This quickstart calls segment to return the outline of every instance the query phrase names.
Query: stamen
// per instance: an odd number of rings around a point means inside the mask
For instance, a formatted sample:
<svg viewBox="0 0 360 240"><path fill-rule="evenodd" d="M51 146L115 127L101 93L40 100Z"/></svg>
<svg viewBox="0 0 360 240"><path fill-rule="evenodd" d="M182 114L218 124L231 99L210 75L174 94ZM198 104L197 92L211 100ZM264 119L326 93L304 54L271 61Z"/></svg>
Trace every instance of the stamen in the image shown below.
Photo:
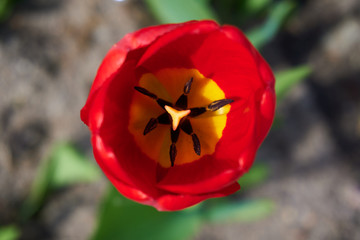
<svg viewBox="0 0 360 240"><path fill-rule="evenodd" d="M201 154L201 147L200 142L196 134L194 133L189 119L185 119L182 123L181 125L181 129L186 133L189 135L191 135L193 143L193 147L196 154L199 155Z"/></svg>
<svg viewBox="0 0 360 240"><path fill-rule="evenodd" d="M179 137L180 129L178 129L174 131L175 130L170 129L171 131L171 139L172 143L176 143L177 142Z"/></svg>
<svg viewBox="0 0 360 240"><path fill-rule="evenodd" d="M151 118L147 124L144 130L143 135L145 135L156 128L158 123L158 120L154 118Z"/></svg>
<svg viewBox="0 0 360 240"><path fill-rule="evenodd" d="M193 147L196 154L199 155L201 154L201 149L200 142L196 134L192 133L194 134L191 134L193 142Z"/></svg>
<svg viewBox="0 0 360 240"><path fill-rule="evenodd" d="M151 97L149 98L158 99L158 97L154 94L150 92L144 88L136 86L133 88L139 92L145 95Z"/></svg>
<svg viewBox="0 0 360 240"><path fill-rule="evenodd" d="M179 137L180 129L178 129L175 131L174 132L171 128L171 139L172 143L170 147L170 152L169 150L170 158L171 165L173 168L175 160L177 153L176 145L175 145Z"/></svg>
<svg viewBox="0 0 360 240"><path fill-rule="evenodd" d="M170 147L170 152L169 150L171 165L173 168L175 160L177 154L177 150L175 144L176 143L172 143Z"/></svg>
<svg viewBox="0 0 360 240"><path fill-rule="evenodd" d="M195 117L200 115L206 112L206 108L204 107L195 107L197 108L193 108L189 109L191 110L191 114L190 112L189 117Z"/></svg>
<svg viewBox="0 0 360 240"><path fill-rule="evenodd" d="M165 104L166 105L172 106L173 105L169 102L165 100L158 98L157 95L152 93L144 88L137 86L135 86L134 89L143 94L155 100L156 100L156 101L160 107L164 108Z"/></svg>
<svg viewBox="0 0 360 240"><path fill-rule="evenodd" d="M187 109L188 102L188 98L187 95L190 91L192 85L193 79L194 78L190 78L186 83L183 90L184 93L179 97L175 104L176 107L182 109Z"/></svg>
<svg viewBox="0 0 360 240"><path fill-rule="evenodd" d="M157 99L157 101L158 105L164 109L164 108L166 105L171 106L173 105L169 102L165 100L161 99Z"/></svg>
<svg viewBox="0 0 360 240"><path fill-rule="evenodd" d="M168 112L172 119L172 128L174 132L178 127L181 119L187 116L192 111L190 110L180 110L180 111L175 109L171 107L166 105L164 108Z"/></svg>
<svg viewBox="0 0 360 240"><path fill-rule="evenodd" d="M184 87L184 94L188 94L190 91L193 80L193 77L191 77L186 83Z"/></svg>
<svg viewBox="0 0 360 240"><path fill-rule="evenodd" d="M193 132L193 130L189 119L184 119L184 120L181 125L180 128L181 126L181 128L186 134L191 135Z"/></svg>
<svg viewBox="0 0 360 240"><path fill-rule="evenodd" d="M229 99L223 99L221 100L217 100L209 104L207 108L211 111L215 111L233 102L233 100Z"/></svg>
<svg viewBox="0 0 360 240"><path fill-rule="evenodd" d="M158 123L163 124L170 124L171 122L169 114L166 112L165 112L162 114L158 117L157 116Z"/></svg>
<svg viewBox="0 0 360 240"><path fill-rule="evenodd" d="M178 98L178 99L175 104L176 107L182 109L186 109L188 104L188 99L187 95L183 94Z"/></svg>

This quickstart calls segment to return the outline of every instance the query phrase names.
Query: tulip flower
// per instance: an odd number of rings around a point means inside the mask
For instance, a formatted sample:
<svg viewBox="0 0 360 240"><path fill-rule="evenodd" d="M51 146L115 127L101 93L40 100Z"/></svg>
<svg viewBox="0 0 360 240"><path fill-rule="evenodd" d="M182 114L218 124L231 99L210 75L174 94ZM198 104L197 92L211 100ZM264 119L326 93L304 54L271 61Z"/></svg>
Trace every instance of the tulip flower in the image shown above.
<svg viewBox="0 0 360 240"><path fill-rule="evenodd" d="M147 27L127 35L110 49L99 68L85 105L81 112L81 119L90 129L94 155L97 162L113 185L126 197L143 204L151 205L160 210L170 211L183 209L209 198L226 196L235 192L240 188L237 180L251 168L256 152L269 130L274 117L275 101L274 85L275 79L269 66L247 39L243 33L235 27L226 25L220 26L213 21L191 21L183 23Z"/></svg>

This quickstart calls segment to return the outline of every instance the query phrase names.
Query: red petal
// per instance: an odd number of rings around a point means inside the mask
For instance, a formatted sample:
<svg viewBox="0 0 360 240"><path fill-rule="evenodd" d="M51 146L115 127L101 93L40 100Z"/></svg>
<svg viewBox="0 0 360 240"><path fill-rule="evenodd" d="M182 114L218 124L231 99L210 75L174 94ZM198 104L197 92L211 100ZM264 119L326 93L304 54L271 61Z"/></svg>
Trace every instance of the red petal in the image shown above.
<svg viewBox="0 0 360 240"><path fill-rule="evenodd" d="M96 100L89 103L89 127L93 133L92 141L95 158L102 169L114 185L122 183L131 188L137 189L151 198L157 197L164 192L156 189L155 182L156 164L141 152L138 147L128 129L129 113L130 102L134 92L127 89L133 89L134 83L136 79L134 75L134 68L136 61L132 60L126 62L117 74L112 81L107 81L99 90L94 93ZM119 191L126 188L119 186Z"/></svg>
<svg viewBox="0 0 360 240"><path fill-rule="evenodd" d="M206 39L195 53L191 55L192 61L196 69L197 69L206 77L213 79L225 93L226 97L237 101L243 99L247 99L254 94L257 89L263 87L261 77L258 73L258 68L257 63L252 54L251 49L244 46L233 40L228 38L222 31L217 31L208 35Z"/></svg>
<svg viewBox="0 0 360 240"><path fill-rule="evenodd" d="M236 168L232 169L224 170L216 175L208 175L204 177L202 173L206 172L210 168L206 166L210 163L204 159L203 161L205 165L204 164L202 168L202 172L197 171L192 165L187 168L188 172L188 175L192 175L192 182L187 181L183 182L179 182L179 180L183 179L183 173L187 170L183 169L180 170L181 166L176 166L177 169L172 170L170 169L167 176L157 186L167 191L174 192L184 194L203 194L216 191L223 188L223 187L233 183L235 181L241 176L241 172L236 170ZM212 165L209 167L213 167Z"/></svg>
<svg viewBox="0 0 360 240"><path fill-rule="evenodd" d="M129 179L127 174L121 166L117 160L113 152L109 149L105 149L102 140L99 136L94 136L92 141L94 148L94 155L99 165L102 169L105 174L108 178L118 190L120 192L125 196L136 201L142 202L147 201L151 199L148 195L141 191L136 187L131 184L131 180Z"/></svg>
<svg viewBox="0 0 360 240"><path fill-rule="evenodd" d="M156 54L160 51L163 51L162 48L170 43L174 42L174 41L187 35L197 35L206 33L211 32L219 28L218 23L208 20L210 21L192 21L184 23L183 25L172 31L169 31L168 34L164 34L161 38L157 39L147 50L140 60L138 65L142 65L146 61L155 54Z"/></svg>
<svg viewBox="0 0 360 240"><path fill-rule="evenodd" d="M217 23L213 21L191 21L168 33L157 39L146 51L140 60L137 66L141 66L147 69L151 72L155 72L163 68L180 67L193 68L193 64L189 58L200 46L206 37L208 33L212 32L218 29L219 27Z"/></svg>
<svg viewBox="0 0 360 240"><path fill-rule="evenodd" d="M157 199L157 203L153 206L155 207L160 211L173 211L180 210L185 208L196 204L204 200L211 198L219 197L223 197L231 194L239 190L240 188L239 184L235 182L235 183L216 192L200 195L165 195Z"/></svg>
<svg viewBox="0 0 360 240"><path fill-rule="evenodd" d="M275 79L270 67L267 63L255 48L246 37L243 32L240 31L240 30L233 26L226 25L222 27L222 31L231 39L237 42L250 50L257 63L260 75L262 80L272 89L274 89Z"/></svg>
<svg viewBox="0 0 360 240"><path fill-rule="evenodd" d="M154 42L146 51L137 65L140 65L149 71L154 73L161 69L174 67L181 68L196 68L206 77L213 79L224 90L227 97L231 98L242 97L246 99L250 94L255 92L257 88L264 86L262 77L259 73L259 67L258 58L255 58L252 51L256 49L246 46L227 36L220 28L217 24L211 21L206 22L194 22L185 25L165 34Z"/></svg>

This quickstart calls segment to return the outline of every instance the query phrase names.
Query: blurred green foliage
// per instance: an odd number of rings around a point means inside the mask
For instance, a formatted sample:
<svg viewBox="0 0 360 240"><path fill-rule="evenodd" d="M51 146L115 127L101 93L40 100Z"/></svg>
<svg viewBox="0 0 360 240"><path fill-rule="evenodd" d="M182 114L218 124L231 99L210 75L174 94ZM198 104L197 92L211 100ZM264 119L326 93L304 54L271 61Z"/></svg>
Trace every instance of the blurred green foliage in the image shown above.
<svg viewBox="0 0 360 240"><path fill-rule="evenodd" d="M73 184L93 181L98 179L101 175L99 168L92 162L91 162L75 148L75 147L68 143L59 143L54 148L49 158L43 162L38 171L38 173L34 181L29 195L22 210L23 218L26 219L30 217L39 210L45 199L48 192L55 189Z"/></svg>
<svg viewBox="0 0 360 240"><path fill-rule="evenodd" d="M18 238L20 235L20 231L17 227L13 225L9 225L9 226L0 227L0 240L13 240L18 239Z"/></svg>
<svg viewBox="0 0 360 240"><path fill-rule="evenodd" d="M262 218L269 214L273 210L274 204L271 200L259 200L233 201L228 198L216 199L211 199L190 208L181 211L171 212L160 212L150 206L142 205L127 199L120 195L114 187L111 187L100 209L99 223L92 240L113 239L144 240L183 240L188 239L201 229L201 226L206 223L233 222L245 222L254 221Z"/></svg>
<svg viewBox="0 0 360 240"><path fill-rule="evenodd" d="M236 201L238 202L230 201L222 201L222 203L218 202L217 204L212 207L207 209L207 211L204 211L203 215L206 221L213 223L218 223L241 222L249 222L258 220L264 218L272 212L274 208L274 203L272 200L264 199L246 199L248 200Z"/></svg>
<svg viewBox="0 0 360 240"><path fill-rule="evenodd" d="M255 162L250 171L244 174L238 181L243 191L244 190L245 190L255 186L258 184L262 183L269 175L269 167L267 164L260 162Z"/></svg>
<svg viewBox="0 0 360 240"><path fill-rule="evenodd" d="M208 0L162 0L144 0L147 4L149 9L157 20L162 23L177 23L192 20L210 19L217 20L216 14L208 3Z"/></svg>
<svg viewBox="0 0 360 240"><path fill-rule="evenodd" d="M311 73L311 69L310 67L306 65L302 65L295 68L290 69L279 72L275 74L276 82L275 86L275 90L277 97L278 102L280 102L289 91L289 90L301 81L307 78Z"/></svg>
<svg viewBox="0 0 360 240"><path fill-rule="evenodd" d="M247 34L249 39L255 47L259 49L272 40L280 29L291 12L294 10L295 6L294 2L290 1L281 1L274 4L269 8L269 14L266 20L262 25L251 30Z"/></svg>
<svg viewBox="0 0 360 240"><path fill-rule="evenodd" d="M92 239L94 240L113 239L117 239L140 240L144 239L151 240L169 240L167 239L178 240L187 239L193 234L200 224L200 218L192 208L185 211L173 212L159 212L152 207L139 204L129 200L120 195L116 189L111 186L109 193L105 198L100 210L99 225Z"/></svg>
<svg viewBox="0 0 360 240"><path fill-rule="evenodd" d="M294 1L290 0L277 1L265 0L249 0L245 1L229 0L220 1L196 0L174 0L170 1L166 0L146 0L149 9L155 18L161 23L175 23L193 20L211 19L221 23L232 24L242 27L244 26L247 20L251 20L251 18L258 17L262 13L261 19L265 19L255 27L246 34L255 47L260 48L273 39L273 38L285 22L287 18L295 8L296 5Z"/></svg>
<svg viewBox="0 0 360 240"><path fill-rule="evenodd" d="M212 0L210 3L216 11L220 18L222 23L226 23L241 26L251 23L254 21L256 22L263 19L267 12L269 7L273 1L271 0L224 0L220 1L216 0Z"/></svg>
<svg viewBox="0 0 360 240"><path fill-rule="evenodd" d="M237 3L241 4L239 10L239 15L255 16L257 14L261 11L265 9L271 2L271 0L257 0L245 1L241 1L233 0L233 2L237 2Z"/></svg>
<svg viewBox="0 0 360 240"><path fill-rule="evenodd" d="M22 0L0 0L0 22L2 22L6 20L11 14L16 4L17 3Z"/></svg>

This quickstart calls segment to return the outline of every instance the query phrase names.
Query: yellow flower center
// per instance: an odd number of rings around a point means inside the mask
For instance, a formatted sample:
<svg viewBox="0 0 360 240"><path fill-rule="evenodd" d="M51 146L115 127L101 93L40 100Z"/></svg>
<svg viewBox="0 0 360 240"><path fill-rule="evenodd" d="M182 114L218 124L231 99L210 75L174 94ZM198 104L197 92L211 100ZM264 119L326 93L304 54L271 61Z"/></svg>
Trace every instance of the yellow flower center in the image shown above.
<svg viewBox="0 0 360 240"><path fill-rule="evenodd" d="M226 125L227 116L226 115L230 110L229 103L233 101L225 98L225 94L217 84L211 79L204 77L200 72L195 69L186 69L173 68L169 69L164 69L154 74L148 73L143 75L139 82L130 107L130 116L128 129L132 133L137 144L143 153L153 160L157 162L163 167L167 167L189 163L198 160L201 156L214 153L216 145L219 140ZM184 105L184 101L178 102L186 94L186 109L178 106ZM185 88L191 79L191 90ZM171 155L175 152L176 158L170 161ZM201 109L201 114L195 114L197 109ZM226 102L221 105L220 100L220 108L218 99Z"/></svg>

